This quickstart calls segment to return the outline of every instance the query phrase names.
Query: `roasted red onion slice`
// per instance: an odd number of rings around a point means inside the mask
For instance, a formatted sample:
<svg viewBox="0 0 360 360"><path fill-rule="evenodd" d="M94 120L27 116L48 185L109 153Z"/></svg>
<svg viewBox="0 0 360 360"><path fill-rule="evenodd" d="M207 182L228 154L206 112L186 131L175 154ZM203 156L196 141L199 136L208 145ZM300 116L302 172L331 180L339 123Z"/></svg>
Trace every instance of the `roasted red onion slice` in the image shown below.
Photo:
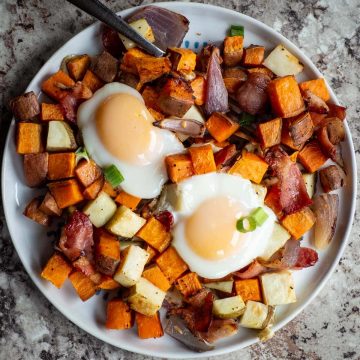
<svg viewBox="0 0 360 360"><path fill-rule="evenodd" d="M339 198L337 194L321 194L313 198L313 210L315 214L316 218L314 237L314 243L315 247L319 249L323 249L329 244L333 237L335 231L338 211L339 203Z"/></svg>
<svg viewBox="0 0 360 360"><path fill-rule="evenodd" d="M228 93L223 80L220 64L220 52L217 47L213 47L209 60L207 71L206 95L205 100L205 110L206 114L210 115L214 112L227 112L229 107L228 102Z"/></svg>
<svg viewBox="0 0 360 360"><path fill-rule="evenodd" d="M205 125L198 121L190 119L182 119L168 118L158 121L154 122L153 125L163 129L169 130L175 132L193 137L203 137L205 130Z"/></svg>
<svg viewBox="0 0 360 360"><path fill-rule="evenodd" d="M182 15L160 7L154 6L146 6L131 14L127 19L128 23L145 18L152 29L155 39L155 45L165 51L167 48L180 46L189 28L189 20Z"/></svg>

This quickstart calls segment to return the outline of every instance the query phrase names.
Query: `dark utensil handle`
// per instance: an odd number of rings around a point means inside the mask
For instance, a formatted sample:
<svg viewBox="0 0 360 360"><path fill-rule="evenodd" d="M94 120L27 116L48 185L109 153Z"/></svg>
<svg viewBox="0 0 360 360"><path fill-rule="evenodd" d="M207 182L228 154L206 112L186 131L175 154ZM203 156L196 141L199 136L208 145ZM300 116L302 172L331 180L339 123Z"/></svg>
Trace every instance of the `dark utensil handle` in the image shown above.
<svg viewBox="0 0 360 360"><path fill-rule="evenodd" d="M98 0L66 0L76 6L90 15L94 17L128 38L133 41L142 48L152 55L159 57L164 55L164 51L163 51L150 42L145 39L138 33L126 22L122 18L118 16Z"/></svg>

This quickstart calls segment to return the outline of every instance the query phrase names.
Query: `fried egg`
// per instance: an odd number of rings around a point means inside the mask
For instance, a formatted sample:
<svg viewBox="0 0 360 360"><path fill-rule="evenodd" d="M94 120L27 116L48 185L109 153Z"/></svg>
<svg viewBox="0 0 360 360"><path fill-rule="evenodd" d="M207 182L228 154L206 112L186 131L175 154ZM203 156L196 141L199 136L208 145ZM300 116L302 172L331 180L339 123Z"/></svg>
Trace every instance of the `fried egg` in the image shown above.
<svg viewBox="0 0 360 360"><path fill-rule="evenodd" d="M174 133L167 130L160 129L153 126L154 119L147 109L140 93L134 89L124 84L115 82L106 85L97 91L92 98L81 104L77 112L78 125L81 130L85 146L91 158L100 166L105 167L113 164L119 169L125 179L121 184L121 188L128 193L137 197L149 199L159 195L163 184L168 180L164 159L167 155L180 152L185 149Z"/></svg>
<svg viewBox="0 0 360 360"><path fill-rule="evenodd" d="M272 210L264 206L261 199L255 193L250 181L239 176L222 173L211 173L191 177L177 184L172 195L172 204L176 204L173 210L176 216L176 224L173 230L173 245L192 271L203 277L211 279L221 278L248 265L256 258L261 256L265 251L270 240L276 218ZM267 220L253 231L245 233L237 232L236 223L240 217L248 215L251 211L261 206L268 215Z"/></svg>

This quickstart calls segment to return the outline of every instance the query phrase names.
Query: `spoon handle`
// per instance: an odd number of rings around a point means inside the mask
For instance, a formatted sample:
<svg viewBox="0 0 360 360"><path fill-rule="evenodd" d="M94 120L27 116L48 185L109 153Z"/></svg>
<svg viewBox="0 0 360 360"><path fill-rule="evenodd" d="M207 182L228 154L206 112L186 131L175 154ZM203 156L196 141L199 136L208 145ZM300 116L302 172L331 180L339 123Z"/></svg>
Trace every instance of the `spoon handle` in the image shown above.
<svg viewBox="0 0 360 360"><path fill-rule="evenodd" d="M104 23L115 30L128 38L134 42L143 49L152 55L159 57L163 56L165 53L155 45L148 41L144 38L138 33L125 21L119 16L118 16L98 0L66 0L76 6L90 15Z"/></svg>

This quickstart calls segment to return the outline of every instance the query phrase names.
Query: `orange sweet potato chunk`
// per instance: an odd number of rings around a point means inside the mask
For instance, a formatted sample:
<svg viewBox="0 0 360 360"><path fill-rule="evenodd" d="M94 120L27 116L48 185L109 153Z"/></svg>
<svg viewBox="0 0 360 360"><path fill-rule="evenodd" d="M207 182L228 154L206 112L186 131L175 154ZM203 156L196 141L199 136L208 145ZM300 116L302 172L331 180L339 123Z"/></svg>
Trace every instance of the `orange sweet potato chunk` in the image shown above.
<svg viewBox="0 0 360 360"><path fill-rule="evenodd" d="M230 67L239 64L242 58L243 54L243 36L232 36L230 37L225 37L224 42L223 56L224 62L225 65Z"/></svg>
<svg viewBox="0 0 360 360"><path fill-rule="evenodd" d="M282 119L280 118L275 118L275 119L262 123L259 124L257 129L261 142L262 147L265 148L280 144L281 140Z"/></svg>
<svg viewBox="0 0 360 360"><path fill-rule="evenodd" d="M91 61L90 56L86 55L83 55L77 56L69 60L66 65L69 73L72 78L76 81L82 80L86 72L90 65Z"/></svg>
<svg viewBox="0 0 360 360"><path fill-rule="evenodd" d="M212 137L216 139L216 141L221 142L225 141L227 139L238 130L239 124L234 123L232 120L225 115L214 112L206 122L206 127Z"/></svg>
<svg viewBox="0 0 360 360"><path fill-rule="evenodd" d="M109 301L107 305L107 317L105 326L108 329L122 330L131 328L133 325L133 318L132 311L128 305L121 299L116 298Z"/></svg>
<svg viewBox="0 0 360 360"><path fill-rule="evenodd" d="M17 122L16 143L16 149L17 153L22 154L40 153L43 147L42 145L41 138L42 126L39 124L27 122Z"/></svg>
<svg viewBox="0 0 360 360"><path fill-rule="evenodd" d="M161 323L159 315L159 312L154 315L150 316L146 316L142 314L138 313L136 313L135 318L135 320L137 324L138 334L139 338L143 339L156 338L162 337L164 334Z"/></svg>
<svg viewBox="0 0 360 360"><path fill-rule="evenodd" d="M308 172L312 173L318 170L327 160L327 156L325 156L320 147L319 143L316 141L311 141L299 152L298 157L298 158L300 162Z"/></svg>
<svg viewBox="0 0 360 360"><path fill-rule="evenodd" d="M171 240L171 236L169 232L167 232L165 226L158 220L154 217L150 217L147 221L145 225L140 229L136 235L158 251L160 252L164 251L169 244Z"/></svg>
<svg viewBox="0 0 360 360"><path fill-rule="evenodd" d="M103 188L104 186L104 181L105 181L103 176L100 176L99 178L95 180L92 184L87 187L86 188L83 193L85 199L91 200L95 199Z"/></svg>
<svg viewBox="0 0 360 360"><path fill-rule="evenodd" d="M150 56L149 57L145 57L140 60L142 61L136 61L135 66L140 79L140 83L143 84L155 80L165 74L169 73L171 70L171 64L170 60L166 57L157 58Z"/></svg>
<svg viewBox="0 0 360 360"><path fill-rule="evenodd" d="M170 155L165 158L166 168L167 166L167 172L171 181L175 183L179 182L184 179L194 175L193 165L189 154L174 154L174 155Z"/></svg>
<svg viewBox="0 0 360 360"><path fill-rule="evenodd" d="M186 73L189 73L195 70L196 62L196 53L189 49L171 47L173 48L169 48L170 56L170 62L171 60L173 70Z"/></svg>
<svg viewBox="0 0 360 360"><path fill-rule="evenodd" d="M71 282L74 288L82 301L86 301L87 300L95 294L96 290L96 286L94 282L80 271L74 271L74 272L70 274L69 279Z"/></svg>
<svg viewBox="0 0 360 360"><path fill-rule="evenodd" d="M165 251L156 259L156 263L162 271L170 283L171 284L175 282L188 268L187 264L184 262L173 247L170 247Z"/></svg>
<svg viewBox="0 0 360 360"><path fill-rule="evenodd" d="M49 154L48 161L48 174L47 176L49 180L58 180L73 177L75 168L76 161L76 157L74 152L69 152L67 153L53 153Z"/></svg>
<svg viewBox="0 0 360 360"><path fill-rule="evenodd" d="M132 210L135 210L139 204L141 200L141 198L139 198L130 194L126 193L125 191L121 191L117 196L115 199L115 203L116 202L127 207Z"/></svg>
<svg viewBox="0 0 360 360"><path fill-rule="evenodd" d="M304 111L305 107L303 99L297 82L294 76L284 76L286 77L277 78L271 81L268 86L268 92L270 99L273 111L277 116L284 118L292 117L297 115Z"/></svg>
<svg viewBox="0 0 360 360"><path fill-rule="evenodd" d="M192 162L195 174L198 175L216 171L216 166L213 152L212 148L210 144L202 146L196 147L191 147L188 149Z"/></svg>
<svg viewBox="0 0 360 360"><path fill-rule="evenodd" d="M252 181L258 184L260 183L268 168L268 164L262 159L258 156L252 153L244 151L240 159L233 165L229 171L230 174L239 174L244 178Z"/></svg>
<svg viewBox="0 0 360 360"><path fill-rule="evenodd" d="M171 286L171 285L168 280L164 274L156 264L155 264L145 269L142 275L142 277L146 278L148 280L156 286L162 290L166 292Z"/></svg>
<svg viewBox="0 0 360 360"><path fill-rule="evenodd" d="M42 83L42 90L49 96L55 100L60 100L66 96L69 92L64 88L71 88L75 86L75 81L65 73L60 70L54 74Z"/></svg>
<svg viewBox="0 0 360 360"><path fill-rule="evenodd" d="M261 65L264 59L265 49L265 47L261 46L256 46L254 45L244 49L244 53L243 55L242 62L244 66L253 66L255 67Z"/></svg>
<svg viewBox="0 0 360 360"><path fill-rule="evenodd" d="M188 297L193 295L200 291L202 287L197 274L193 272L190 272L179 278L176 282L176 288L181 292L184 297Z"/></svg>
<svg viewBox="0 0 360 360"><path fill-rule="evenodd" d="M101 275L101 278L99 284L96 286L100 289L105 290L112 290L120 288L120 284L116 281L110 276L105 275Z"/></svg>
<svg viewBox="0 0 360 360"><path fill-rule="evenodd" d="M311 229L314 224L316 219L314 213L310 210L311 209L307 207L299 211L294 213L286 216L281 220L282 224L289 232L295 239L298 239Z"/></svg>
<svg viewBox="0 0 360 360"><path fill-rule="evenodd" d="M86 159L82 159L77 165L75 169L75 173L78 179L83 186L86 187L90 186L95 180L99 178L102 174L101 170L97 164L92 160L87 161Z"/></svg>
<svg viewBox="0 0 360 360"><path fill-rule="evenodd" d="M92 71L88 70L87 70L83 79L82 82L88 88L94 93L104 85L103 81L95 75Z"/></svg>
<svg viewBox="0 0 360 360"><path fill-rule="evenodd" d="M55 120L59 121L64 120L64 116L60 105L56 104L42 103L41 106L41 112L40 116L42 121L50 121Z"/></svg>
<svg viewBox="0 0 360 360"><path fill-rule="evenodd" d="M194 101L196 105L200 106L204 104L205 100L206 90L206 81L204 77L199 75L197 75L195 79L191 81L190 85L193 91L193 95L195 99Z"/></svg>
<svg viewBox="0 0 360 360"><path fill-rule="evenodd" d="M257 278L253 279L236 280L235 283L235 290L236 294L241 296L244 302L249 301L247 300L258 301L262 301L261 289L260 288L259 279Z"/></svg>
<svg viewBox="0 0 360 360"><path fill-rule="evenodd" d="M299 84L301 91L310 90L312 93L321 98L326 102L330 99L330 94L329 92L324 78L318 78L320 79L311 80L303 82Z"/></svg>
<svg viewBox="0 0 360 360"><path fill-rule="evenodd" d="M65 208L69 206L74 205L78 203L84 199L82 192L78 183L75 179L53 182L48 184L49 189L56 202L61 209Z"/></svg>
<svg viewBox="0 0 360 360"><path fill-rule="evenodd" d="M54 253L48 261L46 265L41 273L41 277L49 281L58 288L61 288L64 283L68 277L72 269L71 265L65 260L63 256L58 253Z"/></svg>
<svg viewBox="0 0 360 360"><path fill-rule="evenodd" d="M113 275L120 261L120 244L117 238L111 234L104 230L100 229L97 232L97 239L95 247L95 256L96 266L97 270L106 275L111 276Z"/></svg>

